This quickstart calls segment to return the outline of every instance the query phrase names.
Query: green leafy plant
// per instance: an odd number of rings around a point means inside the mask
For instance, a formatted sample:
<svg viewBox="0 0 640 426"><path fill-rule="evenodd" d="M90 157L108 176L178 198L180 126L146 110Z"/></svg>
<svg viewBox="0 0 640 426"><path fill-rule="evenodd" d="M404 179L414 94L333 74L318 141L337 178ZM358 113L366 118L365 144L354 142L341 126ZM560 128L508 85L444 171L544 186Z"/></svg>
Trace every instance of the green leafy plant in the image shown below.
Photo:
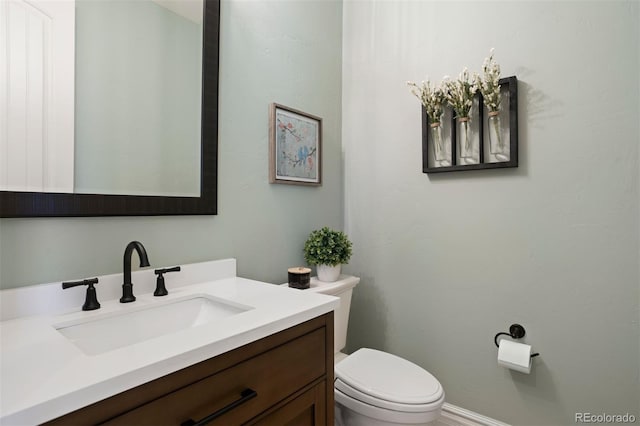
<svg viewBox="0 0 640 426"><path fill-rule="evenodd" d="M310 265L326 265L335 266L339 264L347 264L352 254L352 243L343 232L333 230L327 227L320 228L322 229L312 231L305 243L304 250L304 255L306 262Z"/></svg>

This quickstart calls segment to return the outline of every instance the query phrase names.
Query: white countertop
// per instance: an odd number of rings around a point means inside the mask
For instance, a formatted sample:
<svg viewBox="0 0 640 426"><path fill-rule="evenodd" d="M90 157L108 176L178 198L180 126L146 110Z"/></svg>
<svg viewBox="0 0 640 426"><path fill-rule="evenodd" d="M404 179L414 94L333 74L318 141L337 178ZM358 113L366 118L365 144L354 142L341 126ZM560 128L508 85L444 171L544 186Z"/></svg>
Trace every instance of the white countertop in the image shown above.
<svg viewBox="0 0 640 426"><path fill-rule="evenodd" d="M80 306L67 313L24 316L0 322L0 425L39 424L191 365L236 348L334 310L340 302L337 298L241 278L233 276L222 278L211 272L217 279L200 283L178 284L179 279L167 275L169 295L164 297L154 297L151 291L140 295L133 280L137 302L122 304L116 299L104 300L100 296L100 285L96 286L102 308L94 311L82 312ZM163 303L190 295L207 295L254 308L225 318L93 356L87 355L56 330L53 325L64 322L88 319L105 314L147 305ZM30 291L26 289L4 294L2 302L8 304L16 298L16 294ZM193 276L185 278L184 282L193 281ZM152 273L152 269L137 273ZM45 285L40 294L45 294Z"/></svg>

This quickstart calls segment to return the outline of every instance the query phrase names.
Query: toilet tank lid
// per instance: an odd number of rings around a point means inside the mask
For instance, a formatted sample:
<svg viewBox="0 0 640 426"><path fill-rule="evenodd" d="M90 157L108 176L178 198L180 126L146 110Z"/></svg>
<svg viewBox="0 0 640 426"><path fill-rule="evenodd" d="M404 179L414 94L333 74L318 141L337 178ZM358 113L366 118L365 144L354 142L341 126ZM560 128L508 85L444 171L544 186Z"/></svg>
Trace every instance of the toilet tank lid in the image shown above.
<svg viewBox="0 0 640 426"><path fill-rule="evenodd" d="M335 366L335 376L352 387L368 395L387 401L406 404L426 404L431 403L441 398L443 394L442 387L436 378L427 371L412 362L388 353L368 348L362 348L352 354Z"/></svg>
<svg viewBox="0 0 640 426"><path fill-rule="evenodd" d="M337 281L333 282L323 282L318 280L317 277L312 277L310 281L310 287L305 291L315 292L330 295L336 295L353 288L360 282L360 278L358 277L347 275L340 275Z"/></svg>

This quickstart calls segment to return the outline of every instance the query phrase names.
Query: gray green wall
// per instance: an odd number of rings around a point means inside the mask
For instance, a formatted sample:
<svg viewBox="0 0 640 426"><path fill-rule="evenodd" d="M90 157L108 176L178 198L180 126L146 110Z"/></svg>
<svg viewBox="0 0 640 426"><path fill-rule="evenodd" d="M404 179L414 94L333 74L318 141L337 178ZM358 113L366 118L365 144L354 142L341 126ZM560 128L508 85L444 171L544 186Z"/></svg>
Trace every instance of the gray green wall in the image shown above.
<svg viewBox="0 0 640 426"><path fill-rule="evenodd" d="M135 238L146 243L153 267L234 256L238 258L240 276L284 283L286 267L302 263L301 246L309 231L323 225L345 227L354 242L354 256L347 270L363 277L354 294L348 348L364 346L386 349L428 368L444 385L448 402L513 424L572 425L575 411L639 414L640 210L639 206L640 12L638 2L346 2L343 9L339 2L223 2L220 123L220 215L213 217L98 218L79 219L4 219L0 221L0 285L5 288L120 271L125 243ZM464 65L477 70L492 46L505 74L519 76L520 167L512 170L469 172L437 176L421 174L419 105L403 82L458 74ZM267 184L268 104L274 101L324 117L324 184L320 189ZM497 367L493 335L515 321L527 327L526 341L541 353L530 376Z"/></svg>
<svg viewBox="0 0 640 426"><path fill-rule="evenodd" d="M202 24L191 21L166 9L151 1L93 1L76 1L75 156L74 192L86 193L198 196L200 187L200 118L202 66Z"/></svg>
<svg viewBox="0 0 640 426"><path fill-rule="evenodd" d="M286 268L303 263L302 250L304 241L311 230L324 226L342 228L343 222L341 143L341 68L342 4L338 2L222 2L220 76L219 151L219 212L217 216L18 219L0 219L0 288L6 288L121 272L123 251L129 241L138 240L144 243L154 267L230 257L238 258L238 273L242 276L277 283L287 281ZM315 187L268 184L268 106L273 101L322 117L324 150L322 187Z"/></svg>
<svg viewBox="0 0 640 426"><path fill-rule="evenodd" d="M343 50L343 144L345 153L346 229L354 243L354 257L348 270L363 277L354 293L348 348L367 346L385 349L414 361L432 372L443 384L448 402L515 425L574 425L574 412L618 414L633 413L640 420L639 287L639 230L640 2L467 2L365 1L345 2ZM516 75L519 80L520 165L517 169L428 175L421 173L421 107L406 85L407 80L419 81L428 76L439 82L443 75L457 76L464 66L479 72L491 46L505 76ZM493 336L513 323L523 324L527 333L524 340L540 353L529 376L497 366Z"/></svg>

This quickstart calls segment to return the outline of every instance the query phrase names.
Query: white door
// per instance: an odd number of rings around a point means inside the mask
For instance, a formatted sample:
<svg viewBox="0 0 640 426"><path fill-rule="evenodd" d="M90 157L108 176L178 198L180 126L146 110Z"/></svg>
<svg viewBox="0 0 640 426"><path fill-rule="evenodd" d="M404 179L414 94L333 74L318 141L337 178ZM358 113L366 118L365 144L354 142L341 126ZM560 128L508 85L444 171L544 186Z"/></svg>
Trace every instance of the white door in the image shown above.
<svg viewBox="0 0 640 426"><path fill-rule="evenodd" d="M0 0L0 190L50 192L73 192L74 152L74 102L75 6L74 0Z"/></svg>

